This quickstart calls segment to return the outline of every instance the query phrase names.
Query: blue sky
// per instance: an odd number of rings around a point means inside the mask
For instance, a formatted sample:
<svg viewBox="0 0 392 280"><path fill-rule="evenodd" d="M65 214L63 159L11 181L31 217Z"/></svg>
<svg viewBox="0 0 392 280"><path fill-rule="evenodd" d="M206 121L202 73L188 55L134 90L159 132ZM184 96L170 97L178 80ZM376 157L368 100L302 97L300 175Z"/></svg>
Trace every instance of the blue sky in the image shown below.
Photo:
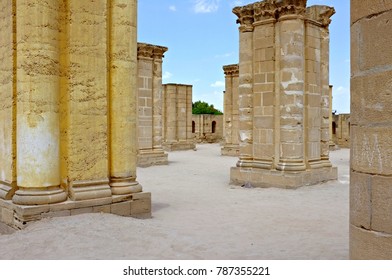
<svg viewBox="0 0 392 280"><path fill-rule="evenodd" d="M193 85L193 101L202 100L214 105L218 109L223 110L224 73L222 69L223 65L238 63L238 26L236 22L236 17L232 12L232 7L245 5L257 1L241 0L138 0L138 41L168 47L163 63L163 83L170 83L189 84ZM333 96L333 109L340 113L348 113L350 109L350 59L349 0L308 0L308 6L315 5L327 5L335 7L336 13L332 18L330 29L331 44L330 49L330 84L334 85Z"/></svg>

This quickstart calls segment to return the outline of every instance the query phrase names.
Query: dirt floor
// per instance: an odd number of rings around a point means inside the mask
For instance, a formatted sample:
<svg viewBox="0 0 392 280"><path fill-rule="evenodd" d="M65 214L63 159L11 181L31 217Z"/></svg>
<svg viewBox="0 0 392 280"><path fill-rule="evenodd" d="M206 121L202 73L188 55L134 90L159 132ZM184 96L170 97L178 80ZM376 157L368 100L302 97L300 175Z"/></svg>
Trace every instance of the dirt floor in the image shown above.
<svg viewBox="0 0 392 280"><path fill-rule="evenodd" d="M348 259L349 175L349 150L344 149L331 152L331 161L338 167L339 179L328 183L291 190L272 188L265 189L255 188L243 188L229 185L229 169L236 164L237 158L220 156L220 146L216 144L206 144L197 146L197 151L169 152L169 165L138 169L138 180L143 186L144 190L152 193L153 205L153 219L141 220L107 214L86 214L68 217L46 219L32 224L22 231L7 234L4 228L0 227L0 241L1 259L195 259Z"/></svg>

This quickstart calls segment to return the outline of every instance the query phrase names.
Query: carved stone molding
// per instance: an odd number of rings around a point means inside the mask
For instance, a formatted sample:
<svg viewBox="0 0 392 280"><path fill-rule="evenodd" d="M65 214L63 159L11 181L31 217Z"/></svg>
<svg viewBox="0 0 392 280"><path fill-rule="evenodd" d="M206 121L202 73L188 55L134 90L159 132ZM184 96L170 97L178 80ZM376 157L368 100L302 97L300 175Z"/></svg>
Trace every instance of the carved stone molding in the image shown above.
<svg viewBox="0 0 392 280"><path fill-rule="evenodd" d="M289 15L304 15L306 11L306 6L307 0L276 0L275 3L276 6L275 15L277 18L282 16Z"/></svg>
<svg viewBox="0 0 392 280"><path fill-rule="evenodd" d="M249 32L253 31L254 15L254 4L250 4L242 7L236 7L233 9L233 13L238 17L236 23L240 24L240 30L244 32Z"/></svg>
<svg viewBox="0 0 392 280"><path fill-rule="evenodd" d="M159 46L143 43L138 43L137 48L138 53L138 57L150 58L161 59L164 57L164 53L169 49L167 47Z"/></svg>
<svg viewBox="0 0 392 280"><path fill-rule="evenodd" d="M312 20L318 23L323 27L328 27L331 22L331 18L335 13L335 9L332 7L321 5L316 5L308 8L307 7L306 13L306 17L307 19Z"/></svg>
<svg viewBox="0 0 392 280"><path fill-rule="evenodd" d="M254 3L253 7L254 9L254 20L255 22L260 21L271 19L275 19L275 12L276 8L275 1L271 0L267 1L266 1Z"/></svg>
<svg viewBox="0 0 392 280"><path fill-rule="evenodd" d="M223 66L224 74L227 76L233 76L237 75L238 77L239 73L239 65L237 64L231 64L233 65L229 65Z"/></svg>
<svg viewBox="0 0 392 280"><path fill-rule="evenodd" d="M169 49L167 47L157 46L155 46L153 52L153 57L156 59L161 59L164 57L164 53Z"/></svg>

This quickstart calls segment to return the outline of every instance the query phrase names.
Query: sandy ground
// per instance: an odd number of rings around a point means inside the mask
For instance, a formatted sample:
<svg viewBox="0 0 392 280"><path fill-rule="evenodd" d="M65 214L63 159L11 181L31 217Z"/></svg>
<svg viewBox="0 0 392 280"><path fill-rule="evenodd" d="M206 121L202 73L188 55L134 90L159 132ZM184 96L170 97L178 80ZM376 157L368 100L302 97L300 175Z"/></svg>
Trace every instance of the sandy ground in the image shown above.
<svg viewBox="0 0 392 280"><path fill-rule="evenodd" d="M85 214L77 216L47 219L31 224L24 230L8 234L2 233L0 237L0 259L198 259L348 259L349 159L349 150L345 149L331 152L331 160L339 170L339 180L313 186L303 187L296 190L287 190L274 188L262 189L257 188L249 189L229 185L229 168L235 165L237 158L220 156L220 146L215 144L209 145L198 145L198 151L173 152L169 154L170 165L138 169L138 179L146 191L152 192L153 198L153 219L141 220L107 214Z"/></svg>

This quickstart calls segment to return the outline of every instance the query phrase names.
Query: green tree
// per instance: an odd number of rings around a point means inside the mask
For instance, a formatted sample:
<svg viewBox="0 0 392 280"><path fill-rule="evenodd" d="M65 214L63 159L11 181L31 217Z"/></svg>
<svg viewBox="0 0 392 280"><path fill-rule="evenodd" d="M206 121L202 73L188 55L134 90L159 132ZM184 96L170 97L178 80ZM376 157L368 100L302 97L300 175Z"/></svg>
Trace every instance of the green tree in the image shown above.
<svg viewBox="0 0 392 280"><path fill-rule="evenodd" d="M207 114L218 115L222 115L223 113L219 110L214 108L214 105L210 105L206 102L201 101L197 101L193 103L192 104L192 114Z"/></svg>

